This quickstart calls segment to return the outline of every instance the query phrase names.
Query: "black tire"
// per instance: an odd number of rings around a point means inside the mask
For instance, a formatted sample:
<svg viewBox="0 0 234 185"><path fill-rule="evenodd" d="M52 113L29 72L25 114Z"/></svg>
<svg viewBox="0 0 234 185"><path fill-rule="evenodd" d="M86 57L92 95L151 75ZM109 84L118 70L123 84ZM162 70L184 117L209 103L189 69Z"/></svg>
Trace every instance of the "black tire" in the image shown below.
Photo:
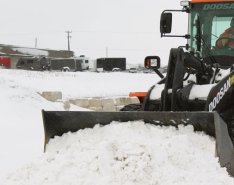
<svg viewBox="0 0 234 185"><path fill-rule="evenodd" d="M231 121L228 122L228 129L230 137L234 145L234 117L232 117Z"/></svg>
<svg viewBox="0 0 234 185"><path fill-rule="evenodd" d="M70 70L70 68L68 67L63 67L61 71L64 72L69 72Z"/></svg>
<svg viewBox="0 0 234 185"><path fill-rule="evenodd" d="M142 111L142 104L130 104L125 106L121 109L119 110L121 111Z"/></svg>
<svg viewBox="0 0 234 185"><path fill-rule="evenodd" d="M234 106L230 108L221 114L220 115L223 119L226 122L229 134L230 137L234 145Z"/></svg>

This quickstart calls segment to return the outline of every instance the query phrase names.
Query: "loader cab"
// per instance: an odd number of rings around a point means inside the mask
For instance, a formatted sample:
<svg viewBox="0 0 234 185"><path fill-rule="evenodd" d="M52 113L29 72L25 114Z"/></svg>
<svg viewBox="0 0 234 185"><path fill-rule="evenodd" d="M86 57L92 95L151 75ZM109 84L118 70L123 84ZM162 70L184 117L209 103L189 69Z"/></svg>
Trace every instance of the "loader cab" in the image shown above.
<svg viewBox="0 0 234 185"><path fill-rule="evenodd" d="M230 66L234 64L234 28L233 31L233 37L230 42L233 42L233 47L228 46L220 47L217 46L218 38L219 40L221 34L225 32L230 26L231 21L234 16L234 1L216 0L217 1L205 0L194 0L190 1L182 1L181 4L183 8L182 12L186 12L189 13L188 28L188 34L183 36L173 35L168 35L171 31L171 19L170 13L179 10L169 10L166 12L164 11L161 16L160 26L161 36L163 37L168 36L173 37L184 37L188 39L186 49L195 56L199 57L201 59L206 63L217 63L221 66ZM226 38L222 38L222 40L224 43Z"/></svg>
<svg viewBox="0 0 234 185"><path fill-rule="evenodd" d="M190 51L199 53L200 57L204 60L205 63L217 63L223 66L229 66L234 64L234 38L225 38L225 36L220 37L226 30L230 29L231 20L234 16L234 1L232 2L212 2L190 3L189 31L190 36L189 43L190 47ZM224 43L221 48L218 44L218 41ZM234 35L234 26L233 28L233 37ZM230 45L231 42L233 42L233 46Z"/></svg>

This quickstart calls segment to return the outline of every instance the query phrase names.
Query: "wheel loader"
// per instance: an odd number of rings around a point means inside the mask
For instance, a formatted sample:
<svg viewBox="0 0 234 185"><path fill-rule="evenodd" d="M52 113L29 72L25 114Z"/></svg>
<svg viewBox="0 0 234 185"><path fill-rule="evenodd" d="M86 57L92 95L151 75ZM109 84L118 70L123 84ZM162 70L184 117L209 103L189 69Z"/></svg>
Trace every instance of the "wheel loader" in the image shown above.
<svg viewBox="0 0 234 185"><path fill-rule="evenodd" d="M194 131L202 131L216 139L216 151L213 151L219 159L220 165L226 168L230 175L234 177L234 149L233 145L234 141L234 49L227 44L221 48L217 46L217 42L221 39L224 44L228 38L219 36L230 26L231 21L234 16L234 0L192 0L190 1L181 1L182 10L166 10L162 12L160 22L160 29L161 37L175 37L173 39L180 37L184 37L186 45L173 48L170 51L166 76L159 72L160 60L159 56L150 56L146 57L144 63L145 67L155 71L162 79L149 89L144 95L142 103L137 105L128 105L118 112L93 112L71 111L48 111L42 110L45 134L45 146L44 150L46 151L46 145L53 136L60 136L68 131L75 132L80 129L91 128L96 124L106 125L114 121L127 122L125 121L143 120L154 125L173 126L177 127L179 124L190 125L194 126ZM179 35L172 33L172 20L173 14L182 13L188 15L188 33Z"/></svg>

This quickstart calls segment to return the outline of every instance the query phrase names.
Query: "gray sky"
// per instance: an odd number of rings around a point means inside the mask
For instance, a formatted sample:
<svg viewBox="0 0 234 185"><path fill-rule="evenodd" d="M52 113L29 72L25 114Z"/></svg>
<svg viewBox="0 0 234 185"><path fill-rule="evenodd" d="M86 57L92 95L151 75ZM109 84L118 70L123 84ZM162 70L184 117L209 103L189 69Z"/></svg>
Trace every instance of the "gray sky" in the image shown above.
<svg viewBox="0 0 234 185"><path fill-rule="evenodd" d="M35 41L37 37L37 48L62 49L67 49L67 39L65 31L72 31L70 46L77 56L83 54L91 58L106 57L108 52L108 57L127 57L127 63L143 63L143 60L146 55L159 55L162 59L162 63L166 64L170 48L185 44L186 40L182 38L160 38L159 27L160 14L165 9L181 9L179 1L166 0L162 1L154 0L39 0L9 0L1 2L0 23L1 21L0 39L0 43L31 47L35 47ZM182 13L178 18L173 17L174 21L173 28L174 33L186 34L187 29L186 14Z"/></svg>

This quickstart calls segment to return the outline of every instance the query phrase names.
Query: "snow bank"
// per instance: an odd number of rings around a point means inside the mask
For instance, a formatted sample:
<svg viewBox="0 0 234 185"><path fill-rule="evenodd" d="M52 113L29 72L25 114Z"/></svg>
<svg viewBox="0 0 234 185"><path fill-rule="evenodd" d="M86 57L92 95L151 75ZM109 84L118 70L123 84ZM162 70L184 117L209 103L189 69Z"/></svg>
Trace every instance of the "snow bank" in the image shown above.
<svg viewBox="0 0 234 185"><path fill-rule="evenodd" d="M109 73L82 72L71 72L67 73L61 72L47 72L49 71L42 72L19 70L1 70L0 77L5 78L10 81L15 81L23 87L28 88L36 92L49 91L61 91L64 99L75 98L107 97L111 97L128 96L129 92L136 91L142 91L147 92L149 88L159 80L159 78L156 74L152 74L136 73L134 74L125 72Z"/></svg>
<svg viewBox="0 0 234 185"><path fill-rule="evenodd" d="M64 110L63 103L53 103L46 100L40 96L37 92L48 91L55 91L60 90L63 94L63 100L68 97L72 98L93 97L99 96L104 97L108 96L110 97L123 95L127 96L130 91L138 91L140 90L147 91L150 86L157 80L157 76L153 74L105 73L101 74L88 72L67 73L53 72L43 72L20 70L14 70L0 69L0 90L1 94L0 99L0 144L1 148L0 153L0 185L8 173L13 171L23 165L29 163L43 154L44 134L43 123L41 113L41 109L50 110ZM70 110L83 110L82 108L71 105Z"/></svg>
<svg viewBox="0 0 234 185"><path fill-rule="evenodd" d="M66 98L97 97L95 96L108 97L127 95L129 91L145 91L158 80L155 74L101 73L62 73L10 70L0 69L0 89L1 93L0 100L0 147L0 185L62 185L97 184L106 185L133 184L139 185L152 184L169 185L173 184L200 185L204 184L221 185L234 184L234 179L229 177L225 169L219 166L218 159L214 157L215 145L214 140L200 133L193 133L191 127L182 127L178 130L169 127L163 128L150 125L146 125L141 122L131 122L123 124L115 123L104 127L96 126L95 128L82 130L76 133L69 133L53 140L49 143L47 153L43 155L43 143L44 139L41 109L52 110L63 110L63 104L48 102L36 92L54 90L61 90ZM15 171L7 179L5 183L1 182L9 171ZM79 107L71 107L71 110L79 110Z"/></svg>
<svg viewBox="0 0 234 185"><path fill-rule="evenodd" d="M19 167L26 163L30 162L38 157L43 151L44 134L43 128L43 124L41 112L42 109L49 110L64 110L63 103L53 103L48 101L43 98L36 92L31 88L23 85L24 82L17 78L17 75L12 74L11 78L9 79L8 75L3 73L8 71L2 70L0 74L0 90L1 94L0 99L0 144L1 148L0 153L0 183L1 185L1 180L6 174L14 169ZM71 108L74 110L80 110L79 107L72 106Z"/></svg>
<svg viewBox="0 0 234 185"><path fill-rule="evenodd" d="M213 139L202 133L194 133L192 126L180 126L178 130L173 127L162 127L145 124L140 121L122 123L114 122L111 124L103 127L98 125L91 129L87 129L81 130L75 133L69 133L51 140L47 146L47 151L42 158L20 169L8 177L7 182L3 185L62 185L66 184L73 185L79 185L83 184L90 185L96 184L97 185L147 185L177 185L199 185L203 184L222 185L230 185L234 183L234 179L228 176L226 170L219 165L218 159L214 157L215 143Z"/></svg>

